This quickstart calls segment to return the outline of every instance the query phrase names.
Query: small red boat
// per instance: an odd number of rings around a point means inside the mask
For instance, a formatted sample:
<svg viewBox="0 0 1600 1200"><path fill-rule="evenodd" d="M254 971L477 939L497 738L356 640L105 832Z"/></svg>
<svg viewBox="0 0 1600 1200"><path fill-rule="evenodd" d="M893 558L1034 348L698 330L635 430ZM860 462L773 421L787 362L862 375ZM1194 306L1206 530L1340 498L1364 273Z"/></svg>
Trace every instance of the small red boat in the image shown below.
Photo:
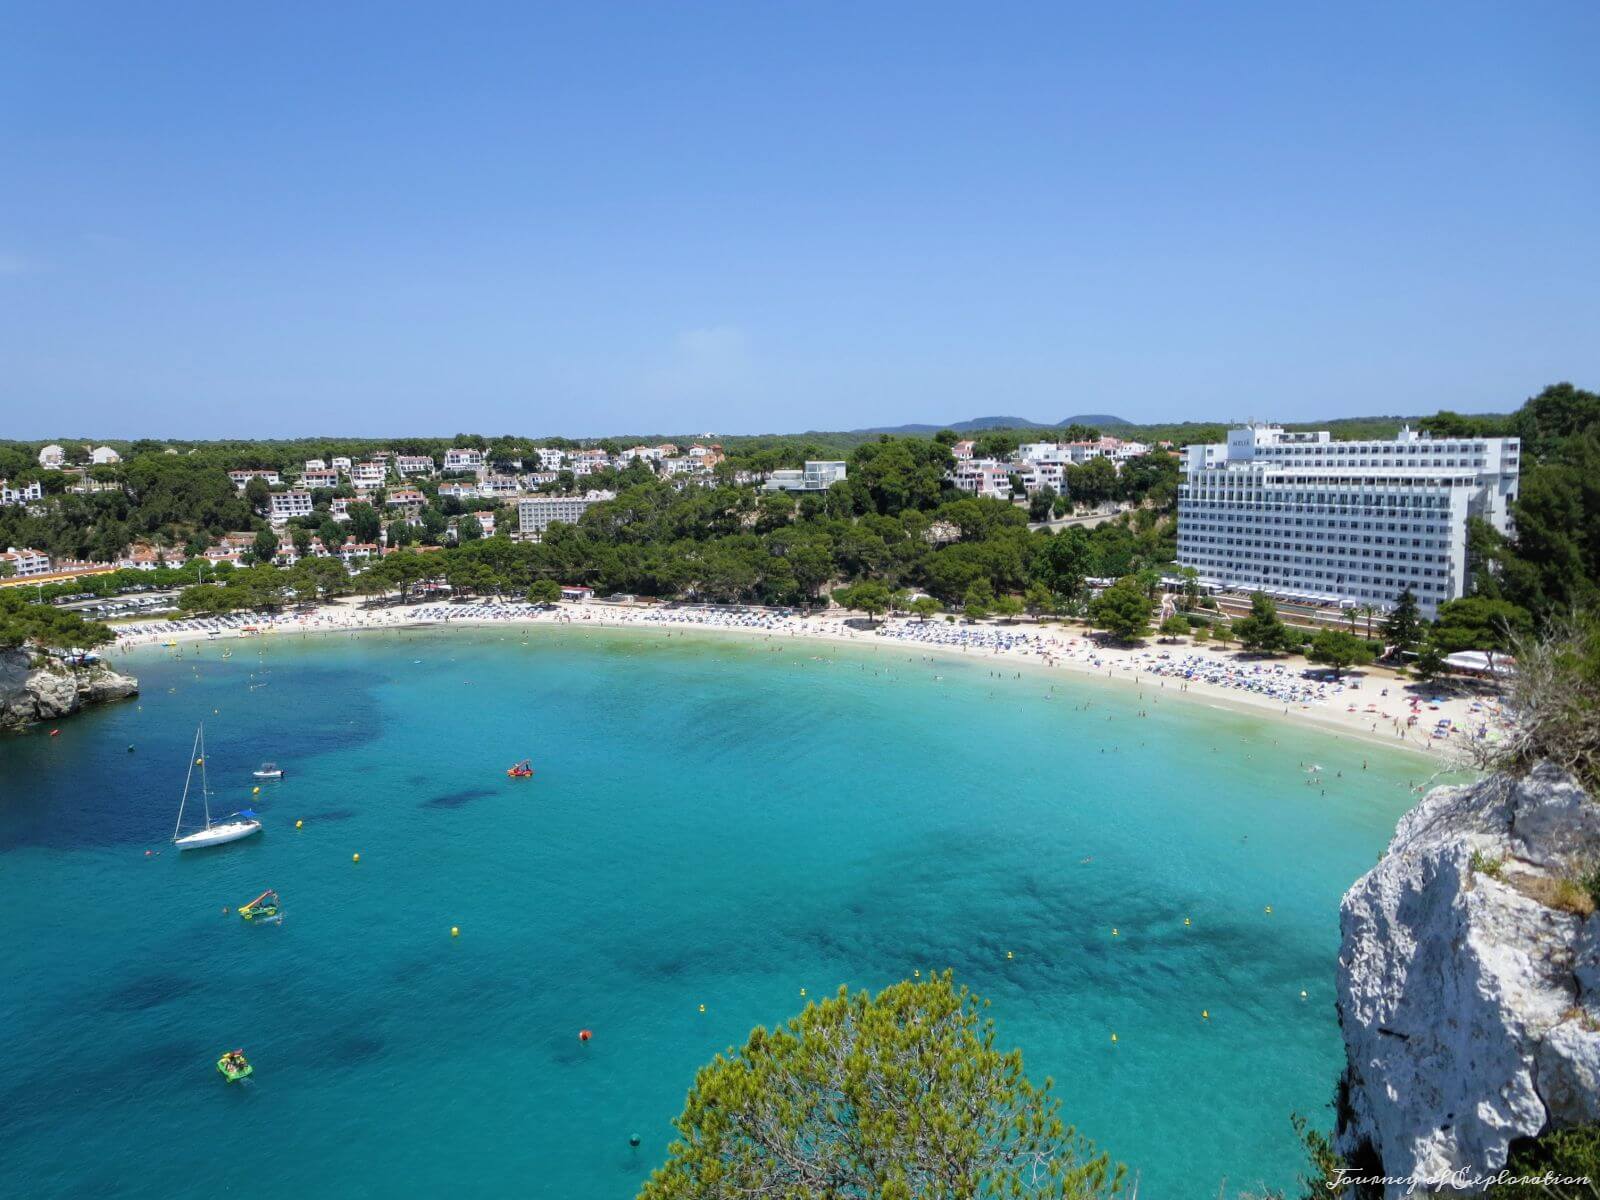
<svg viewBox="0 0 1600 1200"><path fill-rule="evenodd" d="M534 772L531 766L531 760L525 759L508 769L506 773L508 777L517 778L533 777Z"/></svg>

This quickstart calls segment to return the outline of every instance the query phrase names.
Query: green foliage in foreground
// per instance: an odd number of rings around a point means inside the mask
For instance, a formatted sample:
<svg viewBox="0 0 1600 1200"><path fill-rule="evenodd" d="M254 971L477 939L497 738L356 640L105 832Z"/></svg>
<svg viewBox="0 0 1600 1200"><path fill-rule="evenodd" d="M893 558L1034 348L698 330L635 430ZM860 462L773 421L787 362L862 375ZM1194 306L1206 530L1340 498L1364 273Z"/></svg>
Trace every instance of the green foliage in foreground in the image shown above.
<svg viewBox="0 0 1600 1200"><path fill-rule="evenodd" d="M55 649L87 649L108 643L114 639L112 631L102 623L86 621L75 613L44 604L31 602L16 588L0 590L0 649L14 648L26 644Z"/></svg>
<svg viewBox="0 0 1600 1200"><path fill-rule="evenodd" d="M1520 640L1516 645L1518 668L1509 681L1507 700L1520 719L1501 741L1481 744L1478 765L1487 770L1521 772L1547 760L1576 776L1594 795L1600 795L1600 613L1575 614L1552 623L1541 637Z"/></svg>
<svg viewBox="0 0 1600 1200"><path fill-rule="evenodd" d="M1600 1195L1600 1133L1600 1126L1588 1125L1549 1133L1537 1138L1514 1144L1506 1168L1507 1175L1514 1177L1541 1177L1547 1175L1570 1178L1586 1177L1595 1182L1585 1185L1568 1185L1537 1183L1506 1184L1490 1187L1484 1195L1491 1200L1589 1200Z"/></svg>
<svg viewBox="0 0 1600 1200"><path fill-rule="evenodd" d="M925 1197L1101 1197L1121 1194L1125 1171L1061 1121L1049 1081L1037 1089L1024 1076L1021 1052L996 1049L993 1024L982 1015L987 1005L965 989L956 990L947 971L942 977L898 983L873 997L864 991L810 1004L783 1029L756 1028L742 1051L719 1056L697 1074L666 1162L643 1187L638 1200L730 1200L758 1195L786 1200L910 1200Z"/></svg>

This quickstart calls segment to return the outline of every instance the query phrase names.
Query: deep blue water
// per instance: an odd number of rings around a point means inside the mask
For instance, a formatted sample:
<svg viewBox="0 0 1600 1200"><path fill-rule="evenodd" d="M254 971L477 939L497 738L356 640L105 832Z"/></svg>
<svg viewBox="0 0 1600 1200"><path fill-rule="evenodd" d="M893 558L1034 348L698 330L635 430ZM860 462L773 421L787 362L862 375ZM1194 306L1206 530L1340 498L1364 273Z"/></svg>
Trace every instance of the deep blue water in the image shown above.
<svg viewBox="0 0 1600 1200"><path fill-rule="evenodd" d="M913 651L546 629L242 640L134 655L143 697L0 743L0 1190L27 1196L471 1196L628 1197L661 1156L697 1065L839 984L873 988L944 966L991 999L1002 1041L1022 1046L1030 1075L1054 1077L1067 1119L1141 1173L1146 1197L1216 1196L1219 1185L1288 1184L1301 1163L1288 1118L1296 1108L1323 1120L1342 1056L1332 1007L1338 897L1384 846L1418 767L1398 754L1128 686L1041 675L995 680L984 661L920 660ZM267 829L249 842L181 857L168 846L194 725L204 717L216 812L254 803ZM223 912L271 885L285 898L282 927L253 928ZM245 1085L224 1086L213 1062L232 1046L245 1047L257 1071ZM289 775L252 798L250 770L275 758ZM511 782L503 768L530 755L537 778ZM1328 790L1304 785L1307 760L1323 764Z"/></svg>

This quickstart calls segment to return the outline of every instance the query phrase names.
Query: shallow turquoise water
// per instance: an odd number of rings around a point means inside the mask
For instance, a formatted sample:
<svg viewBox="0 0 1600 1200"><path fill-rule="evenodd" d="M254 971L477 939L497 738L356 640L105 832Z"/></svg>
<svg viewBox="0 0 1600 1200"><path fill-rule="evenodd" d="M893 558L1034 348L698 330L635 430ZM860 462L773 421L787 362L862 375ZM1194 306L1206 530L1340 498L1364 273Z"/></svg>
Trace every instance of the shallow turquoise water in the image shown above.
<svg viewBox="0 0 1600 1200"><path fill-rule="evenodd" d="M660 1156L697 1065L840 983L874 987L946 965L991 999L1002 1040L1022 1046L1030 1074L1054 1076L1067 1118L1141 1173L1146 1197L1216 1196L1219 1184L1289 1183L1301 1162L1287 1118L1297 1108L1323 1120L1341 1055L1332 1004L1338 897L1384 846L1419 766L1411 758L1125 686L1056 677L992 678L984 660L921 660L914 651L575 630L450 632L228 642L133 658L144 697L62 723L61 735L0 738L0 1137L9 1192L31 1196L472 1196L627 1197ZM250 769L274 757L289 773L254 801L267 829L250 842L182 857L167 847L194 725L204 716L217 810L249 804ZM255 929L222 912L271 885L285 897L284 925ZM220 1050L245 1047L257 1075L229 1088L213 1069ZM1301 761L1324 765L1328 794L1304 785ZM507 781L504 767L532 755L537 778Z"/></svg>

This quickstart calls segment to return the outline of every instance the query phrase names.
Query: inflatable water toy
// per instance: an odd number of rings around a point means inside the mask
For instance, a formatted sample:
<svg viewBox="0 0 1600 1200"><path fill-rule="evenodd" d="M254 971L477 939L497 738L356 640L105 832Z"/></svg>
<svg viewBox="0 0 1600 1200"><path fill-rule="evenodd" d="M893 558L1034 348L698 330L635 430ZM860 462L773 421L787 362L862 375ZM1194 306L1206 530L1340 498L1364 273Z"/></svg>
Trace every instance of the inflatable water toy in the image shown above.
<svg viewBox="0 0 1600 1200"><path fill-rule="evenodd" d="M520 778L532 777L534 772L531 766L531 760L525 759L506 770L507 777Z"/></svg>
<svg viewBox="0 0 1600 1200"><path fill-rule="evenodd" d="M229 1083L238 1082L253 1074L253 1068L239 1048L224 1054L217 1062L217 1069Z"/></svg>
<svg viewBox="0 0 1600 1200"><path fill-rule="evenodd" d="M276 892L269 889L248 903L237 908L238 913L245 921L253 921L259 918L271 918L278 915L280 899Z"/></svg>

